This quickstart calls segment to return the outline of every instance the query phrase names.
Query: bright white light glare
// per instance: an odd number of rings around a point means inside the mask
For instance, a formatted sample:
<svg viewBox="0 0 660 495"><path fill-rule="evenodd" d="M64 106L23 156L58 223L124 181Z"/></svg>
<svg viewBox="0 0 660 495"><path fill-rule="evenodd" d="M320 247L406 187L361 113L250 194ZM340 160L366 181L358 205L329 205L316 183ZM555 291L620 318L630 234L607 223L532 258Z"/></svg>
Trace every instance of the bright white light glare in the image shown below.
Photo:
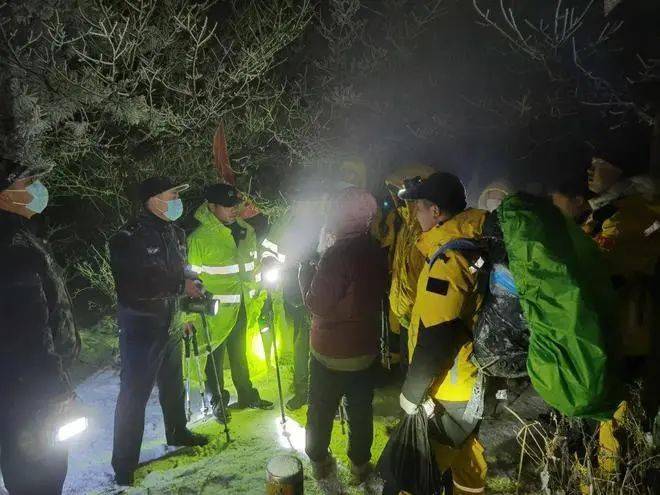
<svg viewBox="0 0 660 495"><path fill-rule="evenodd" d="M88 426L88 419L85 417L80 417L60 427L57 433L56 438L57 441L62 442L66 441L78 435L86 430Z"/></svg>
<svg viewBox="0 0 660 495"><path fill-rule="evenodd" d="M271 268L265 271L263 277L264 275L264 280L269 284L274 284L278 281L280 276L280 272L279 268L274 267L276 268Z"/></svg>
<svg viewBox="0 0 660 495"><path fill-rule="evenodd" d="M281 447L294 450L302 454L305 452L305 429L295 420L287 416L285 424L282 424L281 418L279 416L275 419L278 437L278 441Z"/></svg>

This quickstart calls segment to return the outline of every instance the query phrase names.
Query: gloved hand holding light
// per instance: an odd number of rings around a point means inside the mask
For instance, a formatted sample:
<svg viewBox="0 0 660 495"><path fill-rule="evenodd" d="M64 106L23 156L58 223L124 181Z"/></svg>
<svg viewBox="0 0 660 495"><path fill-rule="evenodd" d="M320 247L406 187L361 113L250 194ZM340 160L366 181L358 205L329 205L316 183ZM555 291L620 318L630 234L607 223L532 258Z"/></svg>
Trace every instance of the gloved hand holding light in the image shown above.
<svg viewBox="0 0 660 495"><path fill-rule="evenodd" d="M213 298L212 294L208 292L204 292L203 297L198 299L190 298L184 298L181 302L181 309L183 312L200 314L211 316L217 315L219 310L219 300Z"/></svg>

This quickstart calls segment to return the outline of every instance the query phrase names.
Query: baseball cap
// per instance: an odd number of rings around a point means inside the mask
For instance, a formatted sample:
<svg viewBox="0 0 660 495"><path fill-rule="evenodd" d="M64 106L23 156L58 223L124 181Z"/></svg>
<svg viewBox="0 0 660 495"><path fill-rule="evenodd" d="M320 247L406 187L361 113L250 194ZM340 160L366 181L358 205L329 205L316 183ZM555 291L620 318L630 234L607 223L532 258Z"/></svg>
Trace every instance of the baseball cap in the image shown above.
<svg viewBox="0 0 660 495"><path fill-rule="evenodd" d="M138 195L139 199L142 203L146 203L151 198L167 191L182 192L190 188L188 184L175 185L168 177L155 176L147 179L139 184L138 189Z"/></svg>
<svg viewBox="0 0 660 495"><path fill-rule="evenodd" d="M208 186L205 190L205 198L209 203L216 204L226 207L232 207L240 204L243 200L241 193L232 185L221 183Z"/></svg>
<svg viewBox="0 0 660 495"><path fill-rule="evenodd" d="M1 192L9 188L12 184L18 180L26 178L31 176L28 167L5 157L0 157L0 192Z"/></svg>
<svg viewBox="0 0 660 495"><path fill-rule="evenodd" d="M423 199L431 202L437 205L440 209L449 211L454 213L462 211L467 207L465 189L459 178L452 174L444 172L437 172L424 179L420 177L404 180L404 188L399 191L398 198L405 200L419 200Z"/></svg>

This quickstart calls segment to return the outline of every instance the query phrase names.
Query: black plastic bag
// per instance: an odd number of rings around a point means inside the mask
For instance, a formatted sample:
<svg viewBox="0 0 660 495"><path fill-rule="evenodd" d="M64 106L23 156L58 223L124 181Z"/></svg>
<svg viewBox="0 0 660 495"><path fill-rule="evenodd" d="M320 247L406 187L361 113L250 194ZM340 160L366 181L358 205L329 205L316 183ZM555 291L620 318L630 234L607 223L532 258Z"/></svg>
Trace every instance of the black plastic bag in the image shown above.
<svg viewBox="0 0 660 495"><path fill-rule="evenodd" d="M434 453L429 440L429 424L425 413L421 411L414 415L405 415L392 434L378 462L377 469L385 484L383 495L397 494L402 490L406 491L415 495L438 495L442 493L442 478L437 465Z"/></svg>
<svg viewBox="0 0 660 495"><path fill-rule="evenodd" d="M508 268L508 258L501 228L496 214L490 214L485 221L483 229L483 237L488 255L490 271L480 282L484 292L484 300L480 310L477 322L473 329L473 359L484 374L497 377L512 378L527 376L527 355L530 335L522 310L513 278Z"/></svg>

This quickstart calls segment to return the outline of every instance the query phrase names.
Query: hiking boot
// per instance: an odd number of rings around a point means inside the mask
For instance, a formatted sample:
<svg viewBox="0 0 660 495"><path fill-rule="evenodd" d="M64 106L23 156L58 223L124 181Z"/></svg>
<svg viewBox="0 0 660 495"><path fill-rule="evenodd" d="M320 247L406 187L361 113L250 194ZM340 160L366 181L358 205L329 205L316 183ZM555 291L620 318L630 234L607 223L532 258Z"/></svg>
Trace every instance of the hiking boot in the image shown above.
<svg viewBox="0 0 660 495"><path fill-rule="evenodd" d="M373 471L373 465L369 462L361 465L357 465L351 462L351 484L356 486L366 482L369 476Z"/></svg>
<svg viewBox="0 0 660 495"><path fill-rule="evenodd" d="M337 466L336 461L334 457L330 455L324 460L319 462L311 461L312 469L312 474L314 479L318 481L327 479L336 473Z"/></svg>
<svg viewBox="0 0 660 495"><path fill-rule="evenodd" d="M130 471L119 471L115 473L115 481L116 485L121 486L134 486L134 472Z"/></svg>
<svg viewBox="0 0 660 495"><path fill-rule="evenodd" d="M205 435L198 434L191 431L187 429L183 429L181 433L177 433L171 437L167 438L167 445L177 447L186 447L203 446L208 444L209 440Z"/></svg>
<svg viewBox="0 0 660 495"><path fill-rule="evenodd" d="M287 409L293 411L297 410L301 408L308 403L307 394L295 394L286 404Z"/></svg>
<svg viewBox="0 0 660 495"><path fill-rule="evenodd" d="M221 403L217 403L213 405L213 414L216 420L222 424L226 424L231 421L231 414L226 404L223 408Z"/></svg>

